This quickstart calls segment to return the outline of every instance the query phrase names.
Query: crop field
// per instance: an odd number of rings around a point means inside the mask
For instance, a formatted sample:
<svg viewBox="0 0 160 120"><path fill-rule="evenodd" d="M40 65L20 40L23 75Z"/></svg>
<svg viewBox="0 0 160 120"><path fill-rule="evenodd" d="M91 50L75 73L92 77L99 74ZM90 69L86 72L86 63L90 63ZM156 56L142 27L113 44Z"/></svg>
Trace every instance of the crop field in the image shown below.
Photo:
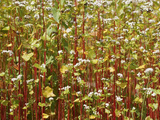
<svg viewBox="0 0 160 120"><path fill-rule="evenodd" d="M0 0L0 120L160 120L160 0L18 0Z"/></svg>

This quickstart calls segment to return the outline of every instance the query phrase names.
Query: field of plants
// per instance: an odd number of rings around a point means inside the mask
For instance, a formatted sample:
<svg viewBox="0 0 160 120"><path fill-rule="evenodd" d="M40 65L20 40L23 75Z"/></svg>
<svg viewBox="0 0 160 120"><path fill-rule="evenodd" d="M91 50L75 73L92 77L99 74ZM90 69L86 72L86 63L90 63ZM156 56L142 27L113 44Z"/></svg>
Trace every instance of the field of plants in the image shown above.
<svg viewBox="0 0 160 120"><path fill-rule="evenodd" d="M18 0L0 0L0 120L160 120L160 43L160 0Z"/></svg>

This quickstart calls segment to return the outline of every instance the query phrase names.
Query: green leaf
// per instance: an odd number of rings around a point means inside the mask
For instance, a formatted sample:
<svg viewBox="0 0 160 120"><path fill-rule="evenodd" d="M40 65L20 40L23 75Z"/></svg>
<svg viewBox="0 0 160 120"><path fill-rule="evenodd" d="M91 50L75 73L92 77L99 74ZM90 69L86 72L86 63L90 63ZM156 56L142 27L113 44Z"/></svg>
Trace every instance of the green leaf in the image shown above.
<svg viewBox="0 0 160 120"><path fill-rule="evenodd" d="M41 66L39 64L35 63L33 66L39 69L41 69Z"/></svg>
<svg viewBox="0 0 160 120"><path fill-rule="evenodd" d="M5 73L3 72L1 73L0 74L1 77L5 75Z"/></svg>
<svg viewBox="0 0 160 120"><path fill-rule="evenodd" d="M158 107L158 103L150 103L149 106L150 107L153 109L154 112Z"/></svg>
<svg viewBox="0 0 160 120"><path fill-rule="evenodd" d="M23 60L27 61L31 60L30 59L34 54L35 53L30 53L28 54L26 53L22 55Z"/></svg>
<svg viewBox="0 0 160 120"><path fill-rule="evenodd" d="M137 84L135 89L140 89L142 87L138 84Z"/></svg>
<svg viewBox="0 0 160 120"><path fill-rule="evenodd" d="M52 88L51 88L49 86L45 87L45 88L42 92L43 96L47 98L51 97L55 97L55 93L54 95L53 92Z"/></svg>
<svg viewBox="0 0 160 120"><path fill-rule="evenodd" d="M94 59L92 60L91 61L92 64L97 64L98 62L98 60L96 59Z"/></svg>
<svg viewBox="0 0 160 120"><path fill-rule="evenodd" d="M2 29L3 31L7 31L11 28L8 26Z"/></svg>
<svg viewBox="0 0 160 120"><path fill-rule="evenodd" d="M47 70L39 65L40 64L35 63L33 66L37 68L42 70L42 72L46 72Z"/></svg>
<svg viewBox="0 0 160 120"><path fill-rule="evenodd" d="M47 105L44 103L39 102L38 105L38 106L43 107Z"/></svg>
<svg viewBox="0 0 160 120"><path fill-rule="evenodd" d="M52 7L52 12L54 20L58 23L59 23L60 11L60 10L54 7L53 9Z"/></svg>
<svg viewBox="0 0 160 120"><path fill-rule="evenodd" d="M51 39L46 33L46 31L41 38L43 40L45 40L50 41Z"/></svg>
<svg viewBox="0 0 160 120"><path fill-rule="evenodd" d="M67 89L62 93L65 95L70 93L69 89Z"/></svg>
<svg viewBox="0 0 160 120"><path fill-rule="evenodd" d="M64 0L61 0L60 3L60 4L62 8L64 4Z"/></svg>
<svg viewBox="0 0 160 120"><path fill-rule="evenodd" d="M155 110L158 108L158 103L153 103L153 106Z"/></svg>
<svg viewBox="0 0 160 120"><path fill-rule="evenodd" d="M154 120L149 116L148 116L144 119L147 120Z"/></svg>
<svg viewBox="0 0 160 120"><path fill-rule="evenodd" d="M88 57L92 59L94 59L96 56L96 54L93 49L90 49L88 52Z"/></svg>
<svg viewBox="0 0 160 120"><path fill-rule="evenodd" d="M105 109L105 113L109 114L111 112L107 109Z"/></svg>

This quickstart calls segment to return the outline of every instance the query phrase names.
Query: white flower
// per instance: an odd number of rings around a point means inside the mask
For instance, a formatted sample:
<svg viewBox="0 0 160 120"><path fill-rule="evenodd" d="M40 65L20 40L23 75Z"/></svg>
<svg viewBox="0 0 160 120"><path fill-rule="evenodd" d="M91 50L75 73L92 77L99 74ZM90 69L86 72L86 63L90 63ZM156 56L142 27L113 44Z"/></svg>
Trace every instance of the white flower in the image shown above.
<svg viewBox="0 0 160 120"><path fill-rule="evenodd" d="M133 38L132 37L131 41L135 41L137 39Z"/></svg>
<svg viewBox="0 0 160 120"><path fill-rule="evenodd" d="M20 80L22 76L23 75L18 75L17 78L18 79Z"/></svg>
<svg viewBox="0 0 160 120"><path fill-rule="evenodd" d="M140 71L137 75L139 78L141 75Z"/></svg>
<svg viewBox="0 0 160 120"><path fill-rule="evenodd" d="M20 80L22 76L23 75L18 75L17 78L11 78L12 83L13 82L17 80Z"/></svg>
<svg viewBox="0 0 160 120"><path fill-rule="evenodd" d="M101 96L101 93L95 92L94 95L97 96Z"/></svg>
<svg viewBox="0 0 160 120"><path fill-rule="evenodd" d="M123 32L128 32L128 29L123 29Z"/></svg>
<svg viewBox="0 0 160 120"><path fill-rule="evenodd" d="M105 78L101 78L102 81L107 79Z"/></svg>
<svg viewBox="0 0 160 120"><path fill-rule="evenodd" d="M77 63L74 65L74 69L75 68L81 65L81 63Z"/></svg>
<svg viewBox="0 0 160 120"><path fill-rule="evenodd" d="M27 15L25 15L24 18L27 19L31 18L31 16Z"/></svg>
<svg viewBox="0 0 160 120"><path fill-rule="evenodd" d="M31 5L34 5L36 3L33 1L32 0Z"/></svg>
<svg viewBox="0 0 160 120"><path fill-rule="evenodd" d="M107 87L103 87L103 90L107 90L109 88Z"/></svg>
<svg viewBox="0 0 160 120"><path fill-rule="evenodd" d="M144 72L144 73L149 74L147 73L152 73L153 72L153 68L147 68Z"/></svg>
<svg viewBox="0 0 160 120"><path fill-rule="evenodd" d="M32 24L25 24L26 27L30 27L34 25Z"/></svg>
<svg viewBox="0 0 160 120"><path fill-rule="evenodd" d="M123 40L127 43L128 43L128 39Z"/></svg>
<svg viewBox="0 0 160 120"><path fill-rule="evenodd" d="M34 17L35 19L39 19L39 14L35 14Z"/></svg>
<svg viewBox="0 0 160 120"><path fill-rule="evenodd" d="M45 76L41 75L39 76L43 78Z"/></svg>
<svg viewBox="0 0 160 120"><path fill-rule="evenodd" d="M51 97L50 96L49 101L53 101L54 99L55 98Z"/></svg>
<svg viewBox="0 0 160 120"><path fill-rule="evenodd" d="M82 58L78 58L78 61L81 62L82 62Z"/></svg>
<svg viewBox="0 0 160 120"><path fill-rule="evenodd" d="M144 49L143 52L143 53L148 52L148 51Z"/></svg>
<svg viewBox="0 0 160 120"><path fill-rule="evenodd" d="M118 102L123 100L121 97L117 96L116 95L116 99Z"/></svg>
<svg viewBox="0 0 160 120"><path fill-rule="evenodd" d="M155 54L160 52L159 50L156 50L152 53Z"/></svg>
<svg viewBox="0 0 160 120"><path fill-rule="evenodd" d="M102 93L102 90L98 90L98 93Z"/></svg>
<svg viewBox="0 0 160 120"><path fill-rule="evenodd" d="M71 49L70 54L75 54L75 52L76 51L72 50Z"/></svg>
<svg viewBox="0 0 160 120"><path fill-rule="evenodd" d="M142 46L138 49L142 49L141 50L145 48Z"/></svg>
<svg viewBox="0 0 160 120"><path fill-rule="evenodd" d="M149 20L149 23L154 23L155 21L156 20L151 20L153 19Z"/></svg>
<svg viewBox="0 0 160 120"><path fill-rule="evenodd" d="M14 111L12 110L14 109L10 108L10 112Z"/></svg>
<svg viewBox="0 0 160 120"><path fill-rule="evenodd" d="M121 78L123 77L123 74L119 73L116 75Z"/></svg>
<svg viewBox="0 0 160 120"><path fill-rule="evenodd" d="M17 80L17 78L12 78L11 81L13 82Z"/></svg>
<svg viewBox="0 0 160 120"><path fill-rule="evenodd" d="M134 107L131 109L135 110L137 108Z"/></svg>
<svg viewBox="0 0 160 120"><path fill-rule="evenodd" d="M44 64L42 64L41 67L45 68L47 66Z"/></svg>
<svg viewBox="0 0 160 120"><path fill-rule="evenodd" d="M13 55L13 52L10 50L4 50L3 49L2 54L4 53L8 53L10 57L11 56Z"/></svg>
<svg viewBox="0 0 160 120"><path fill-rule="evenodd" d="M19 4L20 7L25 7L25 5L23 4Z"/></svg>
<svg viewBox="0 0 160 120"><path fill-rule="evenodd" d="M71 30L72 29L68 28L66 30L67 33L71 32Z"/></svg>
<svg viewBox="0 0 160 120"><path fill-rule="evenodd" d="M28 80L27 81L26 80L27 84L35 80L33 79Z"/></svg>
<svg viewBox="0 0 160 120"><path fill-rule="evenodd" d="M106 103L105 106L108 107L109 105L109 103Z"/></svg>
<svg viewBox="0 0 160 120"><path fill-rule="evenodd" d="M30 6L26 6L26 10L29 11L31 11L33 8Z"/></svg>
<svg viewBox="0 0 160 120"><path fill-rule="evenodd" d="M78 84L81 80L81 79L78 75L77 78L76 78L78 82Z"/></svg>
<svg viewBox="0 0 160 120"><path fill-rule="evenodd" d="M124 62L125 64L125 60L121 60L122 65Z"/></svg>
<svg viewBox="0 0 160 120"><path fill-rule="evenodd" d="M28 106L29 104L30 103L25 103L25 106Z"/></svg>
<svg viewBox="0 0 160 120"><path fill-rule="evenodd" d="M76 91L77 95L81 95L82 94L81 91L78 91L77 93Z"/></svg>
<svg viewBox="0 0 160 120"><path fill-rule="evenodd" d="M84 106L84 110L85 108L86 110L90 108L90 107L85 104L82 106Z"/></svg>
<svg viewBox="0 0 160 120"><path fill-rule="evenodd" d="M156 97L156 93L152 93L153 98L155 95Z"/></svg>
<svg viewBox="0 0 160 120"><path fill-rule="evenodd" d="M66 38L67 36L66 32L65 34L64 32L63 37Z"/></svg>
<svg viewBox="0 0 160 120"><path fill-rule="evenodd" d="M54 16L51 14L49 14L48 17L51 18Z"/></svg>
<svg viewBox="0 0 160 120"><path fill-rule="evenodd" d="M94 92L91 92L87 95L90 97L92 97L93 93Z"/></svg>
<svg viewBox="0 0 160 120"><path fill-rule="evenodd" d="M147 95L150 95L152 93L152 89L150 88L143 88L143 90L145 90Z"/></svg>
<svg viewBox="0 0 160 120"><path fill-rule="evenodd" d="M60 50L59 49L58 54L62 54L63 52L64 51Z"/></svg>

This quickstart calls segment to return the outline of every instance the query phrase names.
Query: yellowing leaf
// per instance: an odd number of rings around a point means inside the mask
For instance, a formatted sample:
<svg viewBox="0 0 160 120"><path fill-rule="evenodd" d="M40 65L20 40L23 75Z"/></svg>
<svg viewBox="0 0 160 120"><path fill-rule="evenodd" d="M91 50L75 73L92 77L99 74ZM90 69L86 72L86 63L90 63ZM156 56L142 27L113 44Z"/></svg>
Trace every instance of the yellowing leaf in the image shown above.
<svg viewBox="0 0 160 120"><path fill-rule="evenodd" d="M12 46L12 42L11 44L7 44L7 47L11 47Z"/></svg>
<svg viewBox="0 0 160 120"><path fill-rule="evenodd" d="M74 99L74 102L80 102L80 99L78 97L75 101Z"/></svg>
<svg viewBox="0 0 160 120"><path fill-rule="evenodd" d="M126 82L122 82L116 81L116 84L120 87L124 89L127 85L127 83Z"/></svg>
<svg viewBox="0 0 160 120"><path fill-rule="evenodd" d="M109 57L109 55L107 53L105 57L104 56L104 61L107 61Z"/></svg>
<svg viewBox="0 0 160 120"><path fill-rule="evenodd" d="M61 73L66 73L64 72L68 71L68 67L63 65L60 70Z"/></svg>
<svg viewBox="0 0 160 120"><path fill-rule="evenodd" d="M108 32L108 29L107 29L103 32L106 33Z"/></svg>
<svg viewBox="0 0 160 120"><path fill-rule="evenodd" d="M22 56L22 57L25 61L29 61L30 59L34 54L32 53L26 54L28 53L24 53Z"/></svg>
<svg viewBox="0 0 160 120"><path fill-rule="evenodd" d="M115 111L116 117L120 117L121 115L121 111L117 109Z"/></svg>
<svg viewBox="0 0 160 120"><path fill-rule="evenodd" d="M21 43L17 50L21 50L20 49L22 45L22 43Z"/></svg>
<svg viewBox="0 0 160 120"><path fill-rule="evenodd" d="M96 117L94 115L90 115L89 118L90 119L95 119Z"/></svg>
<svg viewBox="0 0 160 120"><path fill-rule="evenodd" d="M136 97L134 100L135 103L142 103L142 98Z"/></svg>
<svg viewBox="0 0 160 120"><path fill-rule="evenodd" d="M50 115L44 113L42 114L43 118L47 119L49 116Z"/></svg>
<svg viewBox="0 0 160 120"><path fill-rule="evenodd" d="M42 92L43 96L47 98L51 97L55 97L55 93L54 95L53 92L52 88L51 88L49 86L45 87L45 88Z"/></svg>
<svg viewBox="0 0 160 120"><path fill-rule="evenodd" d="M142 65L135 69L144 69L145 68L145 64L143 65Z"/></svg>
<svg viewBox="0 0 160 120"><path fill-rule="evenodd" d="M112 67L110 67L107 69L111 72L114 72L116 70Z"/></svg>
<svg viewBox="0 0 160 120"><path fill-rule="evenodd" d="M142 87L138 84L137 84L135 89L140 89Z"/></svg>

